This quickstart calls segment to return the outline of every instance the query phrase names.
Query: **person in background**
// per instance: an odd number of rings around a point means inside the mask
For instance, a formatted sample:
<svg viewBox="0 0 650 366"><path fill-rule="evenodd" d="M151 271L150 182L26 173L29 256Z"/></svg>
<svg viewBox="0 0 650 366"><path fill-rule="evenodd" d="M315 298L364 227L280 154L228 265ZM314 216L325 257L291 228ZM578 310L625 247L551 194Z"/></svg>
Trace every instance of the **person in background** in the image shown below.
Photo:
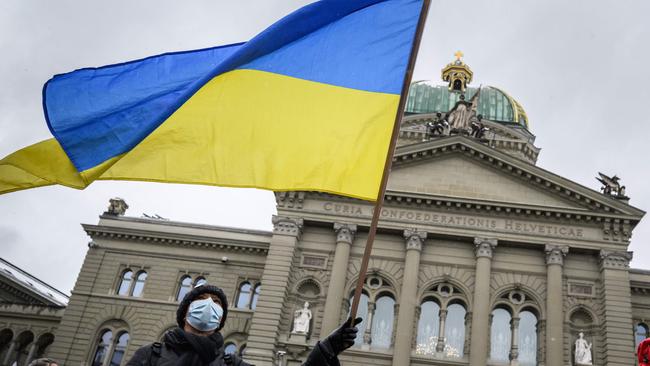
<svg viewBox="0 0 650 366"><path fill-rule="evenodd" d="M31 361L28 366L58 366L58 363L52 359L48 358L39 358Z"/></svg>
<svg viewBox="0 0 650 366"><path fill-rule="evenodd" d="M177 310L177 327L164 334L163 342L156 342L139 348L128 362L126 366L142 366L167 365L190 366L252 366L234 354L224 354L224 341L220 331L223 327L227 318L228 310L227 298L222 290L215 286L204 284L196 287L184 296ZM339 366L338 354L353 345L357 332L356 325L361 322L362 318L357 318L353 324L350 318L327 337L316 344L303 366Z"/></svg>

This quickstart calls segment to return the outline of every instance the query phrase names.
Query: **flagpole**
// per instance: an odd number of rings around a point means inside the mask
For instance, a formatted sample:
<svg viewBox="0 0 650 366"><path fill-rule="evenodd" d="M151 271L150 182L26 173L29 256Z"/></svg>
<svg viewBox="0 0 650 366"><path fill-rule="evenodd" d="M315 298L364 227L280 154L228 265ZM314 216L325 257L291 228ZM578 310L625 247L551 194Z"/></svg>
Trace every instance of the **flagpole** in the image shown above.
<svg viewBox="0 0 650 366"><path fill-rule="evenodd" d="M386 158L379 191L375 204L367 241L362 259L360 272L355 291L351 308L350 315L352 319L356 318L357 311L367 271L370 256L376 234L380 213L383 203L387 185L388 179L392 164L392 160L400 130L401 120L404 112L407 93L409 89L422 35L426 21L430 0L424 0L419 18L417 27L402 87L399 104L395 118L389 147Z"/></svg>

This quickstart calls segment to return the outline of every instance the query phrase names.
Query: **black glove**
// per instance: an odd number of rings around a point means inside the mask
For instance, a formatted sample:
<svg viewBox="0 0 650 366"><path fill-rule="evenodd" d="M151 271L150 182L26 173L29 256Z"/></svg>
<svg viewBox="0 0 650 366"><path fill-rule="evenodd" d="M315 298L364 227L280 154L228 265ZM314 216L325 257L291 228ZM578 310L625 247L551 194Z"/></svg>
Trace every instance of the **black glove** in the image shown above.
<svg viewBox="0 0 650 366"><path fill-rule="evenodd" d="M357 317L352 325L352 318L348 318L339 328L335 330L321 342L331 356L336 356L346 349L354 345L358 330L355 326L362 322L362 317Z"/></svg>

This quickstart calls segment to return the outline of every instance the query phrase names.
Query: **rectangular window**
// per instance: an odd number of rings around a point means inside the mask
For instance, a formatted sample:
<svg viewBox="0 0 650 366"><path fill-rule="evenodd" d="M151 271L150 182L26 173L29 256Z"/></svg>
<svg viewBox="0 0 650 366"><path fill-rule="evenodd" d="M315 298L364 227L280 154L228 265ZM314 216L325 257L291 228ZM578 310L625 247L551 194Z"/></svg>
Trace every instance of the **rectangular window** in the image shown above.
<svg viewBox="0 0 650 366"><path fill-rule="evenodd" d="M574 282L570 281L568 284L568 293L570 296L587 297L594 297L594 283L578 282Z"/></svg>
<svg viewBox="0 0 650 366"><path fill-rule="evenodd" d="M327 261L327 257L324 256L310 255L303 254L301 261L301 267L324 269L326 268Z"/></svg>

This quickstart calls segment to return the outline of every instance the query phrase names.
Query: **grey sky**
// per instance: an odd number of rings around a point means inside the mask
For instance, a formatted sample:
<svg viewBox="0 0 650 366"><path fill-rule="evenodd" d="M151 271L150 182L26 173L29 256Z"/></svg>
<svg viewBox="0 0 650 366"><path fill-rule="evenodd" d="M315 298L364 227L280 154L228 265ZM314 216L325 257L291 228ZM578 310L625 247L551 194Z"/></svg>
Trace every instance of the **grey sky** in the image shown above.
<svg viewBox="0 0 650 366"><path fill-rule="evenodd" d="M541 150L539 166L593 189L600 188L594 177L599 171L620 176L633 205L650 211L648 147L650 140L650 122L647 112L650 95L650 27L647 20L650 4L647 0L627 1L548 1L512 0L496 2L433 0L414 79L439 80L440 69L453 59L454 51L461 49L474 72L474 84L493 85L506 90L524 106ZM309 1L250 0L224 1L66 1L4 0L0 5L0 157L28 145L50 137L41 110L41 87L52 75L84 67L106 65L170 51L187 50L248 40L271 23ZM45 187L0 196L0 256L68 293L72 288L89 242L79 223L96 223L111 196L126 198L131 216L156 213L173 220L262 229L271 229L270 216L275 212L272 193L252 190L131 182L96 182L83 192L63 187ZM635 230L630 249L636 252L632 266L650 269L650 219L646 218Z"/></svg>

